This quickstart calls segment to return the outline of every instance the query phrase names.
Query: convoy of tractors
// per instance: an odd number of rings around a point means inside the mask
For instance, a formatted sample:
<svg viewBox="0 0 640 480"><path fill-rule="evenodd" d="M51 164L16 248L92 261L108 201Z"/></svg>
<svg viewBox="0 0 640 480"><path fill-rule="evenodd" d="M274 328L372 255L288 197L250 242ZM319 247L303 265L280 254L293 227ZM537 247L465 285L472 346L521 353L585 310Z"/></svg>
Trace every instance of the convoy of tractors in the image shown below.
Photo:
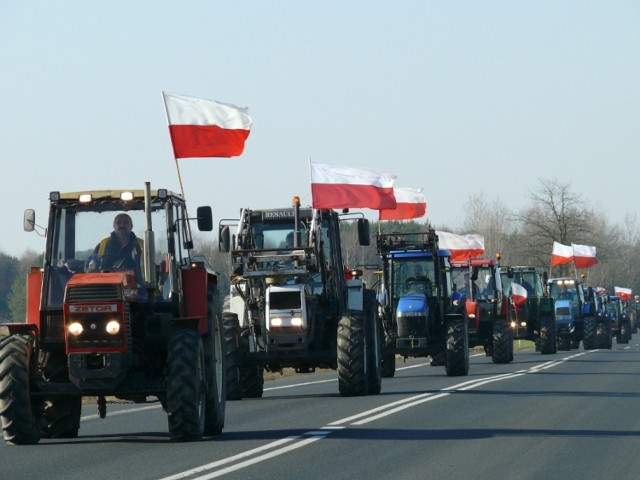
<svg viewBox="0 0 640 480"><path fill-rule="evenodd" d="M341 224L348 222L357 229L359 246L371 245L369 222L350 213L301 207L297 196L290 207L275 209L241 209L238 220L221 220L218 230L219 250L228 254L231 276L223 281L205 258L193 255L192 225L205 232L213 231L212 209L200 206L191 217L181 195L145 184L141 190L109 190L61 193L51 191L43 266L33 267L27 278L27 312L25 321L5 324L10 334L0 339L0 418L5 441L10 444L35 444L42 438L77 438L83 397L95 397L100 417L107 416L108 397L144 404L150 397L159 401L166 412L170 439L187 442L223 432L226 401L262 397L265 372L279 372L288 367L302 374L321 368L336 370L341 397L380 394L383 379L395 376L396 358L423 357L450 376L468 375L470 349L479 348L498 365L514 360L514 340L527 340L542 356L571 349L611 349L614 342L625 345L637 327L638 303L608 293L602 288L584 285L582 277L549 277L542 267L501 265L499 257L452 260L450 251L440 248L436 231L430 228L414 233L378 233L374 240L379 262L379 280L372 285L364 283L362 270L346 268L342 247ZM25 211L24 227L28 232L38 228L33 210Z"/></svg>

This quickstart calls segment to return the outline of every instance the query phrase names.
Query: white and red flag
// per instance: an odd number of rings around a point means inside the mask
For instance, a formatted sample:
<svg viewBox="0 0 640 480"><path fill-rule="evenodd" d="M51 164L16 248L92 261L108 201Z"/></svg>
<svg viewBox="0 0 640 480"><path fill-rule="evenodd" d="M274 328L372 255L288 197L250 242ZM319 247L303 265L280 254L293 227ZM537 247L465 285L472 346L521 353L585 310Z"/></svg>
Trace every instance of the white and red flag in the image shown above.
<svg viewBox="0 0 640 480"><path fill-rule="evenodd" d="M449 250L451 254L451 261L463 260L476 257L484 253L484 236L477 234L465 234L463 235L437 230L439 248Z"/></svg>
<svg viewBox="0 0 640 480"><path fill-rule="evenodd" d="M596 256L596 246L590 246L574 244L572 243L574 262L576 268L588 268L598 263Z"/></svg>
<svg viewBox="0 0 640 480"><path fill-rule="evenodd" d="M614 294L620 297L622 301L623 300L631 300L632 290L633 289L620 287L615 286L614 289Z"/></svg>
<svg viewBox="0 0 640 480"><path fill-rule="evenodd" d="M426 201L421 188L394 188L393 190L397 205L395 209L383 209L379 211L379 220L403 220L416 218L420 218L426 214Z"/></svg>
<svg viewBox="0 0 640 480"><path fill-rule="evenodd" d="M551 267L565 264L570 263L573 259L573 249L571 246L567 246L554 241L553 246L551 261Z"/></svg>
<svg viewBox="0 0 640 480"><path fill-rule="evenodd" d="M394 209L397 205L392 186L397 176L389 173L360 168L337 166L319 163L310 163L312 200L312 207L318 209L362 208L379 209Z"/></svg>
<svg viewBox="0 0 640 480"><path fill-rule="evenodd" d="M163 96L175 158L214 157L232 157L241 155L252 125L252 120L248 113L248 108L188 96L171 94L163 92Z"/></svg>
<svg viewBox="0 0 640 480"><path fill-rule="evenodd" d="M528 293L524 286L517 283L511 283L511 289L513 302L516 312L517 312L525 305L527 298Z"/></svg>

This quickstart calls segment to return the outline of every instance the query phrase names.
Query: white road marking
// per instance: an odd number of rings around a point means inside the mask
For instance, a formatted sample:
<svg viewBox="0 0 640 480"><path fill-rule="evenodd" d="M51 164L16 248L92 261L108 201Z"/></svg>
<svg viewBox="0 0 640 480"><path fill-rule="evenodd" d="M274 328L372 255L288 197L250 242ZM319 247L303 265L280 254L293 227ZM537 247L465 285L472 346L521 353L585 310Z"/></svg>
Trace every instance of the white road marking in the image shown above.
<svg viewBox="0 0 640 480"><path fill-rule="evenodd" d="M539 372L559 365L589 352L582 352L555 361L551 361L519 371L470 380L445 388L437 392L426 393L395 401L330 423L318 430L311 430L299 436L291 436L242 453L163 478L160 480L174 480L183 479L188 477L192 480L209 480L246 467L284 454L328 437L335 430L366 424L420 404L448 396L458 391L470 390L486 384L510 379ZM217 468L267 450L271 450L263 454L217 470ZM336 380L324 380L316 382L306 382L297 386L318 383L323 383ZM199 476L194 476L206 471L210 472ZM417 368L416 365L404 368Z"/></svg>

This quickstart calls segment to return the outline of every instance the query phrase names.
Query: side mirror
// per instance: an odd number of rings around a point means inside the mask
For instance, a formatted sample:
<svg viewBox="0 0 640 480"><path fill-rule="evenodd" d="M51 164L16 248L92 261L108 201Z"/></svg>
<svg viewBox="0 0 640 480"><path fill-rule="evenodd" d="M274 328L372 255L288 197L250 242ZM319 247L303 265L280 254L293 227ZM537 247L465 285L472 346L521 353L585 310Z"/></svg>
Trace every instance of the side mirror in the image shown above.
<svg viewBox="0 0 640 480"><path fill-rule="evenodd" d="M360 218L357 221L357 223L359 244L362 246L370 246L370 236L369 223L368 219Z"/></svg>
<svg viewBox="0 0 640 480"><path fill-rule="evenodd" d="M31 209L27 209L24 213L23 224L24 231L29 232L34 231L35 227L35 210Z"/></svg>
<svg viewBox="0 0 640 480"><path fill-rule="evenodd" d="M509 278L513 278L514 276L514 272L513 268L509 267L507 269L507 277Z"/></svg>
<svg viewBox="0 0 640 480"><path fill-rule="evenodd" d="M213 227L212 210L210 206L201 206L197 208L197 223L199 231L212 231Z"/></svg>
<svg viewBox="0 0 640 480"><path fill-rule="evenodd" d="M219 251L224 252L230 252L230 231L229 227L225 225L219 231Z"/></svg>

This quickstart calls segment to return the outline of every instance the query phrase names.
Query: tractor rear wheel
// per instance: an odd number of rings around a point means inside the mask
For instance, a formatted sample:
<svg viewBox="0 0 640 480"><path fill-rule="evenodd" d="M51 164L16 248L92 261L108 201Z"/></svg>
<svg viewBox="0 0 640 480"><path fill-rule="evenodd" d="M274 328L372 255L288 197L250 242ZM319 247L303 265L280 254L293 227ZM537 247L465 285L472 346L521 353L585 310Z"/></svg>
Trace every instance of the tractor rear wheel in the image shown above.
<svg viewBox="0 0 640 480"><path fill-rule="evenodd" d="M0 341L0 417L4 438L7 443L15 445L34 444L38 443L40 435L32 409L30 390L30 369L33 344L29 335L9 335Z"/></svg>
<svg viewBox="0 0 640 480"><path fill-rule="evenodd" d="M358 315L352 316L343 316L338 323L337 336L337 363L338 383L340 395L345 397L366 395L368 391L368 384L366 336L363 317Z"/></svg>
<svg viewBox="0 0 640 480"><path fill-rule="evenodd" d="M201 439L204 433L206 395L205 376L205 358L202 340L198 331L187 328L176 328L170 333L168 359L167 392L167 409L170 438L175 441L188 441Z"/></svg>
<svg viewBox="0 0 640 480"><path fill-rule="evenodd" d="M224 426L226 390L225 379L225 342L223 338L223 328L217 295L217 291L210 285L208 293L208 308L207 312L208 322L208 333L203 338L206 383L205 412L204 435L216 435L221 434Z"/></svg>
<svg viewBox="0 0 640 480"><path fill-rule="evenodd" d="M237 314L229 312L223 312L222 317L224 334L226 365L226 400L240 400L243 396L243 387L238 362L238 356L240 355L239 342L239 331L240 333L239 320Z"/></svg>
<svg viewBox="0 0 640 480"><path fill-rule="evenodd" d="M376 315L375 308L376 302L374 290L364 290L364 313L366 325L367 357L368 387L367 394L379 394L381 390L382 380L382 361L381 357L382 341L382 327L380 319Z"/></svg>
<svg viewBox="0 0 640 480"><path fill-rule="evenodd" d="M382 378L393 378L395 374L396 366L395 350L391 347L384 346L382 349L382 356L381 360L382 366Z"/></svg>
<svg viewBox="0 0 640 480"><path fill-rule="evenodd" d="M492 340L493 344L492 353L492 362L498 364L504 364L512 361L513 349L513 336L506 318L495 318L493 324L493 331Z"/></svg>
<svg viewBox="0 0 640 480"><path fill-rule="evenodd" d="M540 323L539 339L540 351L542 355L557 353L556 324L554 318L549 316L541 318Z"/></svg>
<svg viewBox="0 0 640 480"><path fill-rule="evenodd" d="M585 350L592 350L596 348L596 322L594 317L590 316L584 318L583 331L583 346Z"/></svg>
<svg viewBox="0 0 640 480"><path fill-rule="evenodd" d="M447 327L445 361L445 370L448 376L464 376L468 374L469 366L469 352L468 329L468 325L464 317L458 317L447 320Z"/></svg>
<svg viewBox="0 0 640 480"><path fill-rule="evenodd" d="M240 369L242 378L243 393L245 398L262 398L264 387L264 369L263 365L249 365Z"/></svg>
<svg viewBox="0 0 640 480"><path fill-rule="evenodd" d="M596 347L603 349L612 349L612 332L611 319L606 317L603 322L599 323L596 330Z"/></svg>

